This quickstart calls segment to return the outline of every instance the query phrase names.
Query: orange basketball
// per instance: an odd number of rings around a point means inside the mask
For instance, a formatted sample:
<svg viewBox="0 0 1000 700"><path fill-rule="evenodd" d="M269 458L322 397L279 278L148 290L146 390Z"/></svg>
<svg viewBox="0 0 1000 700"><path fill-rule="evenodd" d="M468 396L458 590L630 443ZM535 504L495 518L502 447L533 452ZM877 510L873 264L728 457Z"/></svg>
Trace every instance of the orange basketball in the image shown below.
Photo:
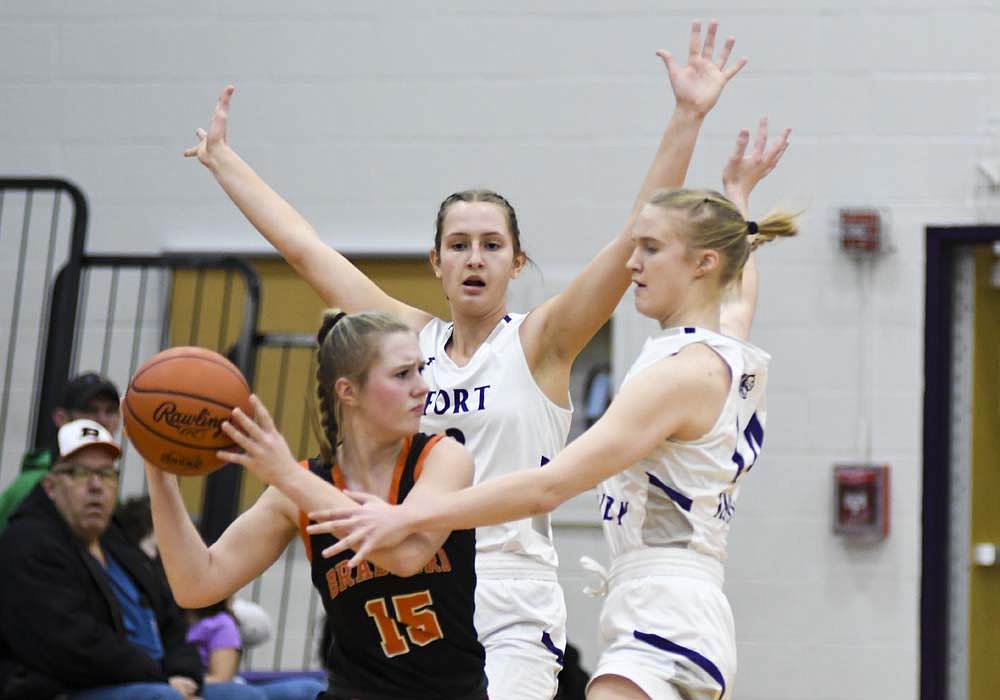
<svg viewBox="0 0 1000 700"><path fill-rule="evenodd" d="M126 434L136 449L147 461L160 468L179 475L204 475L222 466L215 454L217 450L238 450L221 428L221 423L230 418L232 409L237 406L252 416L249 400L250 388L239 369L222 355L204 348L187 346L167 349L155 355L142 365L132 378L122 402L122 412Z"/></svg>

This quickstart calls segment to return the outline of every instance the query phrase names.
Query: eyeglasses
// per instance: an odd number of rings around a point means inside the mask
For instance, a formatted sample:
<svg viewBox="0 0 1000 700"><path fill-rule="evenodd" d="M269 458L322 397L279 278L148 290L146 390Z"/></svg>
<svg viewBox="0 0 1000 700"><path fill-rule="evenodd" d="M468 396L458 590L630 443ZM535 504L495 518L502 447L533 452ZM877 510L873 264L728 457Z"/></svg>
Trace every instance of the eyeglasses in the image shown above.
<svg viewBox="0 0 1000 700"><path fill-rule="evenodd" d="M98 476L103 482L108 484L116 482L119 478L120 473L117 468L111 467L98 469L92 468L77 464L68 464L56 469L51 470L51 473L66 475L75 482L80 483L86 482L92 476Z"/></svg>

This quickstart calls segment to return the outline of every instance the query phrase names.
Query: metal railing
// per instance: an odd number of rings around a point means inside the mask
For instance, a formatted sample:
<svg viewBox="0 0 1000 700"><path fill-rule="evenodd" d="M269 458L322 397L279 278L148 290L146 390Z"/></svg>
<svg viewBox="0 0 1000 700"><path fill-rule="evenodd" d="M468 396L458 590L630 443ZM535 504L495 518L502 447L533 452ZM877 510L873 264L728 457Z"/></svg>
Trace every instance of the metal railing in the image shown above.
<svg viewBox="0 0 1000 700"><path fill-rule="evenodd" d="M46 365L47 348L66 347L67 338L49 338L47 324L55 273L65 266L77 271L83 254L88 220L88 205L82 191L70 181L57 178L0 177L0 323L7 328L7 342L2 351L2 383L0 389L0 485L8 483L19 472L22 452L33 445L37 424L50 422L37 420L40 412L31 408L39 406L40 378L48 372ZM75 299L66 299L63 308L75 313ZM57 365L65 364L69 357L55 356L52 362ZM67 279L75 287L77 280Z"/></svg>
<svg viewBox="0 0 1000 700"><path fill-rule="evenodd" d="M223 255L170 254L157 256L85 255L64 265L55 280L48 326L48 342L40 376L34 445L38 447L54 444L55 426L47 418L60 401L67 379L81 371L98 370L124 391L131 376L145 360L163 348L179 345L198 345L229 355L252 384L256 365L254 340L260 304L260 283L254 268L244 259ZM212 542L237 515L242 470L232 465L211 474L205 481L199 512L202 535ZM125 492L145 490L141 461L124 442L121 488Z"/></svg>
<svg viewBox="0 0 1000 700"><path fill-rule="evenodd" d="M309 563L300 542L294 539L279 562L250 585L246 593L253 601L264 605L273 615L277 632L274 639L258 648L247 651L243 660L244 668L280 670L298 666L304 669L316 668L320 662L317 650L323 623L318 595L312 585ZM255 338L259 380L257 390L294 454L303 459L318 453L318 443L312 432L308 406L315 391L316 345L314 336L305 334L262 333ZM244 502L256 494L244 492Z"/></svg>
<svg viewBox="0 0 1000 700"><path fill-rule="evenodd" d="M267 405L295 454L303 459L319 451L310 427L308 402L315 392L315 347L312 335L258 333L260 282L254 267L244 259L223 255L89 255L86 250L89 204L80 188L61 178L0 177L0 325L8 330L6 347L0 350L0 490L20 472L22 456L27 449L52 446L56 430L49 416L61 399L68 378L84 371L99 371L124 391L131 376L146 359L165 347L191 344L218 350L235 362ZM280 670L318 669L317 643L322 632L322 613L302 545L294 541L280 561L240 593L262 604L274 621L275 637L245 654L244 668ZM258 495L263 486L231 464L203 479L182 480L185 497L205 539L210 542ZM134 494L146 491L141 459L127 442L123 445L121 493Z"/></svg>

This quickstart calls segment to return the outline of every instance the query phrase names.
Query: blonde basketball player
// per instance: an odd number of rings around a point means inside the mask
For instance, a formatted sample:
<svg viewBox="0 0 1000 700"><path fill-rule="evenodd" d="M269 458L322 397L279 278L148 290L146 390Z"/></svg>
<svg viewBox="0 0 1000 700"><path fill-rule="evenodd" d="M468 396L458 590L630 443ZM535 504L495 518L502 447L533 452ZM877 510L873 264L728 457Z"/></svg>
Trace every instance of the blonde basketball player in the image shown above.
<svg viewBox="0 0 1000 700"><path fill-rule="evenodd" d="M251 222L328 304L350 311L376 309L391 312L417 331L427 364L424 375L430 387L421 427L426 432L447 433L466 445L474 455L476 483L551 460L566 443L570 422L569 377L574 359L611 314L630 283L625 263L633 247L628 233L642 204L654 190L682 184L701 124L729 80L745 65L744 59L727 66L734 41L729 37L716 55L717 23L711 21L703 40L700 22L692 30L686 66L661 50L677 105L621 234L602 250L565 290L524 315L507 311L507 288L526 263L515 210L503 196L487 190L469 190L449 196L439 208L431 263L450 305L451 323L390 297L345 258L322 241L305 219L266 185L228 145L226 133L231 87L222 94L207 133L199 129L200 143L186 154L198 157ZM553 696L565 641L565 607L556 576L557 561L547 515L515 521L478 530L476 626L486 650L490 697L494 700L547 700ZM768 153L774 165L787 142L787 131ZM744 196L757 180L739 180Z"/></svg>
<svg viewBox="0 0 1000 700"><path fill-rule="evenodd" d="M237 408L222 428L241 451L219 452L219 458L245 466L270 487L207 548L187 514L176 477L146 463L146 470L157 542L174 595L184 607L201 607L228 597L272 565L295 536L302 535L310 556L311 578L323 602L332 630L332 642L322 651L330 685L319 700L486 700L485 654L473 623L475 586L475 540L474 531L426 532L372 556L372 562L349 568L346 554L339 560L319 557L318 551L337 542L332 535L305 535L305 511L331 502L353 503L343 495L343 489L358 489L392 502L415 502L433 492L452 491L472 483L473 459L467 450L450 439L417 432L428 387L419 372L423 362L415 332L400 321L384 313L328 314L319 334L317 388L323 431L323 456L300 466L260 400L252 396L253 420Z"/></svg>
<svg viewBox="0 0 1000 700"><path fill-rule="evenodd" d="M769 355L743 340L719 333L723 292L739 278L750 251L761 243L797 232L792 217L776 211L758 223L746 220L735 204L713 191L672 190L656 193L638 216L632 234L635 247L628 264L634 285L636 309L659 322L662 330L648 340L604 417L542 469L519 471L435 500L434 508L393 506L357 493L364 506L313 514L315 532L354 530L324 555L354 549L353 563L363 560L370 548L386 546L424 528L469 528L535 516L588 489L598 487L600 512L611 557L611 571L599 627L605 646L588 690L588 699L716 700L730 696L737 664L732 615L722 588L726 541L740 486L759 455L764 435Z"/></svg>

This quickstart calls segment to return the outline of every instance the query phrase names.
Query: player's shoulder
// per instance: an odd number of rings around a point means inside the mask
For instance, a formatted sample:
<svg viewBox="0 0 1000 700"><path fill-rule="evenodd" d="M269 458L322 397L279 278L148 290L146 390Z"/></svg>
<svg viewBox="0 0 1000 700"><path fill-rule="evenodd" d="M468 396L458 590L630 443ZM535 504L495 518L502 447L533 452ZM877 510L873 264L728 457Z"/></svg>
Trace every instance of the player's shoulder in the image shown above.
<svg viewBox="0 0 1000 700"><path fill-rule="evenodd" d="M643 367L628 384L635 390L658 393L669 394L674 398L686 395L697 396L700 392L713 391L727 391L731 381L732 371L730 365L715 349L703 343L694 342L682 346L674 352L658 358Z"/></svg>
<svg viewBox="0 0 1000 700"><path fill-rule="evenodd" d="M426 445L423 449L416 467L416 476L418 480L424 475L430 473L435 481L442 479L450 483L456 480L459 485L468 485L471 481L474 468L474 460L470 451L462 444L450 436L440 434L436 434L428 438Z"/></svg>
<svg viewBox="0 0 1000 700"><path fill-rule="evenodd" d="M453 324L440 318L432 315L417 331L417 335L421 342L432 341L446 333L450 333Z"/></svg>
<svg viewBox="0 0 1000 700"><path fill-rule="evenodd" d="M412 438L411 449L417 448L424 459L432 458L436 461L445 460L449 461L467 458L471 460L471 454L465 446L450 436L442 433L429 434L419 433Z"/></svg>

